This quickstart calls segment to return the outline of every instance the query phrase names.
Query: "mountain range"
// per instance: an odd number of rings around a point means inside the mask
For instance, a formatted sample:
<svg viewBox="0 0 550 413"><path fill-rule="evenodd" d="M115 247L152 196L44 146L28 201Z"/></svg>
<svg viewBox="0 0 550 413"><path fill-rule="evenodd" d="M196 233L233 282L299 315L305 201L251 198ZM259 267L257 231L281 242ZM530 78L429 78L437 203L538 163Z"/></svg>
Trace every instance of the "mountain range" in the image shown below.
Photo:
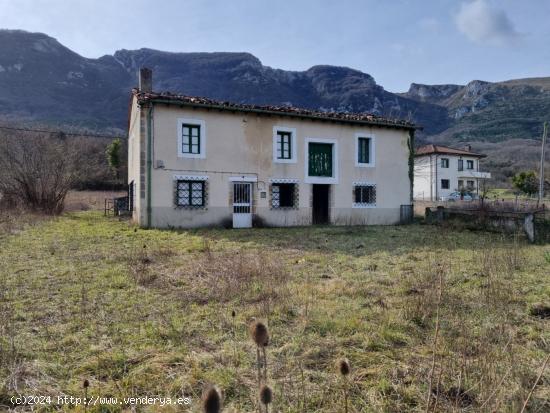
<svg viewBox="0 0 550 413"><path fill-rule="evenodd" d="M286 105L315 109L354 112L368 112L384 116L411 119L424 127L418 142L433 142L457 146L469 143L476 149L485 151L490 155L485 164L502 180L519 168L530 168L536 160L537 142L542 132L543 121L550 119L550 78L523 79L492 83L476 80L464 85L425 85L413 83L406 93L391 93L378 84L371 75L350 68L324 65L314 66L304 71L287 71L264 66L259 59L248 53L174 53L149 49L123 50L95 59L82 57L45 34L13 30L0 30L0 119L11 124L44 124L113 133L124 133L131 87L137 86L137 70L144 65L153 69L155 91L168 91L242 103Z"/></svg>

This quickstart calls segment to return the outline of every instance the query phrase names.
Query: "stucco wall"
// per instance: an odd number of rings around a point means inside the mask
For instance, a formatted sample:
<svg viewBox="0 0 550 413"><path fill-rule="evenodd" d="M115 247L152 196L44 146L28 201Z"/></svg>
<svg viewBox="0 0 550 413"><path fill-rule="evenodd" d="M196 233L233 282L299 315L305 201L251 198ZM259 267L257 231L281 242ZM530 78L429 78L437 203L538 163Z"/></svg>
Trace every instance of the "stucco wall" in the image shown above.
<svg viewBox="0 0 550 413"><path fill-rule="evenodd" d="M407 142L408 134L406 130L372 127L360 127L327 122L293 119L285 117L243 114L212 110L185 108L155 104L153 114L152 227L190 227L221 224L232 218L231 188L230 177L246 176L258 181L253 184L254 213L269 225L306 225L311 223L311 184L306 183L305 158L305 138L333 139L337 142L338 162L338 181L331 186L330 211L331 222L335 224L392 224L398 222L400 205L409 204L408 153ZM206 208L199 210L177 209L174 204L174 175L208 175ZM206 155L204 159L178 158L178 118L187 118L205 121ZM299 183L298 208L293 210L274 210L270 208L270 179L295 178ZM273 163L273 129L274 125L296 129L297 163ZM363 133L375 137L375 167L356 167L356 162L355 133ZM354 181L374 183L377 187L377 207L367 208L352 208ZM143 214L137 214L137 219L144 225ZM264 199L259 196L263 190L268 194ZM164 164L164 168L156 167L159 160Z"/></svg>

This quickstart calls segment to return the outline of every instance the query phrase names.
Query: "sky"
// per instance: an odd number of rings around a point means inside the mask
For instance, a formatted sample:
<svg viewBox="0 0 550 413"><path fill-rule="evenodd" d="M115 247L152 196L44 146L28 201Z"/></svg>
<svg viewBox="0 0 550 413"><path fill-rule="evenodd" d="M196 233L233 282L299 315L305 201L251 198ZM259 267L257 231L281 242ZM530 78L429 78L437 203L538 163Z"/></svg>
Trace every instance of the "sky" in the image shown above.
<svg viewBox="0 0 550 413"><path fill-rule="evenodd" d="M393 92L407 91L411 82L429 84L464 84L475 79L493 81L550 75L550 0L322 0L224 0L0 0L0 28L15 29L46 33L82 56L94 58L123 49L138 49L144 47L175 52L208 52L221 51L250 52L261 60L264 65L287 70L305 70L314 65L325 64L351 67L370 74L386 89Z"/></svg>

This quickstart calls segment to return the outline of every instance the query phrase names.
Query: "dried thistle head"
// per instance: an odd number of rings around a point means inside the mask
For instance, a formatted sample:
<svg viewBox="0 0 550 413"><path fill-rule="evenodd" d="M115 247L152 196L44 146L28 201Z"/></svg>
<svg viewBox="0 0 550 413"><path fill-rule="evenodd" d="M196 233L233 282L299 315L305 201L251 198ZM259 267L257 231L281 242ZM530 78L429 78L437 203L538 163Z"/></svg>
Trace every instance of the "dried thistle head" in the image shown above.
<svg viewBox="0 0 550 413"><path fill-rule="evenodd" d="M263 405L267 405L271 403L273 398L273 393L270 387L266 385L263 385L260 390L260 400Z"/></svg>
<svg viewBox="0 0 550 413"><path fill-rule="evenodd" d="M265 324L256 320L251 327L251 334L252 338L258 347L263 347L269 345L269 335L268 330Z"/></svg>
<svg viewBox="0 0 550 413"><path fill-rule="evenodd" d="M216 386L211 386L206 389L202 396L202 408L204 413L217 413L221 412L222 406L222 398L220 392Z"/></svg>
<svg viewBox="0 0 550 413"><path fill-rule="evenodd" d="M338 364L338 368L340 373L342 376L346 376L350 374L351 369L349 361L347 358L342 358L344 359L339 360Z"/></svg>
<svg viewBox="0 0 550 413"><path fill-rule="evenodd" d="M83 382L83 388L85 389L89 387L89 383L88 379L84 379Z"/></svg>

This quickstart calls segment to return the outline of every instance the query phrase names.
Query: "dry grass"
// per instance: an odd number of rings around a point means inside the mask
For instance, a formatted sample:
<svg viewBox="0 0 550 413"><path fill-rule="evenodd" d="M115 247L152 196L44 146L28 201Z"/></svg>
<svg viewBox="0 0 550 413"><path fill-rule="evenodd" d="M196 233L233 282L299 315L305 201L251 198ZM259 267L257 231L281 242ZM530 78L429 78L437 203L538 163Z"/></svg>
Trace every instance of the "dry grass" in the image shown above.
<svg viewBox="0 0 550 413"><path fill-rule="evenodd" d="M262 373L273 392L269 411L294 412L341 412L344 405L343 383L335 364L346 357L353 368L345 383L349 412L461 411L468 412L518 412L529 397L526 411L546 411L550 394L550 373L541 367L550 349L550 320L533 310L549 305L550 289L545 246L529 246L522 240L478 232L443 231L437 227L415 225L402 227L165 231L135 229L124 221L89 212L67 215L5 236L0 254L0 361L0 405L15 393L81 395L83 379L88 379L90 396L189 396L192 400L191 412L199 412L203 390L213 383L221 388L226 412L258 412L257 349L248 332L251 321L263 320L269 328L268 373ZM182 411L176 407L148 407L136 411ZM110 411L123 411L118 405Z"/></svg>

